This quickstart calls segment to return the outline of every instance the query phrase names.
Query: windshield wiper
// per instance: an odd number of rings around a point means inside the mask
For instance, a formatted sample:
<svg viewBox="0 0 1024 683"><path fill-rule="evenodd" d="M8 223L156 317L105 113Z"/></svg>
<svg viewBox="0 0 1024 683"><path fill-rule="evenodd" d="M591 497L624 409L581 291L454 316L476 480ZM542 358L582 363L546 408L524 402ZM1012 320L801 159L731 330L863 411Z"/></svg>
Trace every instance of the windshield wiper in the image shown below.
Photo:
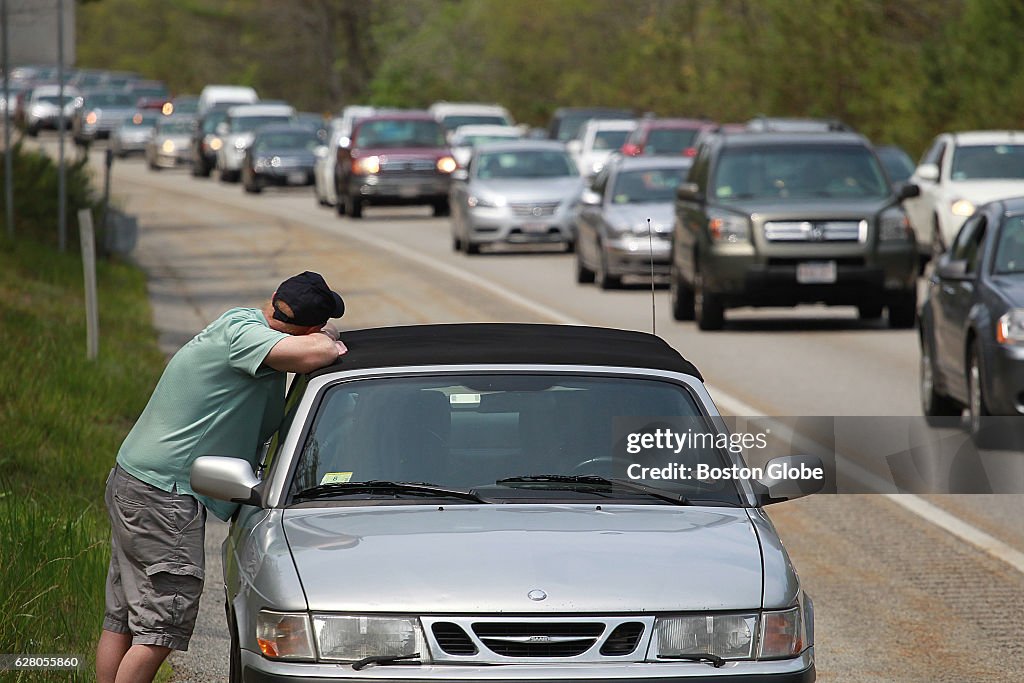
<svg viewBox="0 0 1024 683"><path fill-rule="evenodd" d="M616 478L611 479L594 475L558 475L546 474L538 475L511 477L498 480L495 484L531 484L554 485L547 488L574 490L579 486L610 488L616 487L633 492L640 493L677 505L688 505L690 501L685 497L630 481Z"/></svg>
<svg viewBox="0 0 1024 683"><path fill-rule="evenodd" d="M667 655L658 655L657 658L667 660L676 660L702 662L710 663L714 668L721 668L726 663L724 659L718 656L708 653L697 653L693 654Z"/></svg>
<svg viewBox="0 0 1024 683"><path fill-rule="evenodd" d="M422 664L419 660L420 653L414 653L409 655L391 656L378 655L376 656L369 656L355 662L352 665L353 670L358 671L371 664L386 665L399 663L418 664Z"/></svg>
<svg viewBox="0 0 1024 683"><path fill-rule="evenodd" d="M364 482L340 482L323 484L306 489L293 495L293 500L308 499L330 496L349 495L375 491L385 493L420 495L447 498L456 498L479 503L488 503L490 502L469 491L439 487L424 483L408 483L378 480L373 480Z"/></svg>

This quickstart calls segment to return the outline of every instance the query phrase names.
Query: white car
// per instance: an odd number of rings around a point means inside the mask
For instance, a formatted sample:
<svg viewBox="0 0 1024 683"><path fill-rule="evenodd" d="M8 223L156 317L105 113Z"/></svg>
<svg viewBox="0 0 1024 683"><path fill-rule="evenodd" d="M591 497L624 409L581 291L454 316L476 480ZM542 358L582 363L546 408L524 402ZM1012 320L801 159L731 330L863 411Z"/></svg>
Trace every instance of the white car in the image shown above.
<svg viewBox="0 0 1024 683"><path fill-rule="evenodd" d="M939 254L950 244L966 218L973 214L976 207L990 201L1024 195L1024 131L973 131L940 134L923 157L909 181L920 186L920 195L905 201L904 205L916 234L920 248L924 253Z"/></svg>
<svg viewBox="0 0 1024 683"><path fill-rule="evenodd" d="M590 120L581 128L578 138L569 141L566 146L576 162L581 174L587 177L592 177L601 171L611 154L620 150L637 125L636 120L624 119L610 119L606 120Z"/></svg>
<svg viewBox="0 0 1024 683"><path fill-rule="evenodd" d="M325 206L335 206L337 202L337 191L335 176L338 149L349 145L352 129L356 121L384 110L364 105L348 105L342 111L341 116L332 119L329 126L329 135L327 144L317 148L314 169L314 189L316 198L319 204Z"/></svg>
<svg viewBox="0 0 1024 683"><path fill-rule="evenodd" d="M429 112L444 128L449 133L462 125L490 125L513 126L514 122L509 112L505 107L494 104L442 102L433 103L429 108Z"/></svg>
<svg viewBox="0 0 1024 683"><path fill-rule="evenodd" d="M33 89L26 105L25 127L28 133L33 136L37 135L41 128L58 128L62 108L59 104L61 95L61 89L59 85L41 85ZM63 89L63 112L66 129L70 130L72 117L75 109L76 100L81 97L81 93L76 89L66 85Z"/></svg>
<svg viewBox="0 0 1024 683"><path fill-rule="evenodd" d="M226 120L217 126L217 132L223 143L218 151L217 164L221 180L225 182L237 182L240 178L245 152L252 143L257 129L268 124L285 123L291 122L295 115L294 107L282 104L253 104L235 106L228 109Z"/></svg>
<svg viewBox="0 0 1024 683"><path fill-rule="evenodd" d="M449 134L449 143L452 154L459 166L465 168L469 161L475 146L483 143L508 141L521 139L523 135L522 129L517 126L493 125L488 124L478 125L461 125Z"/></svg>

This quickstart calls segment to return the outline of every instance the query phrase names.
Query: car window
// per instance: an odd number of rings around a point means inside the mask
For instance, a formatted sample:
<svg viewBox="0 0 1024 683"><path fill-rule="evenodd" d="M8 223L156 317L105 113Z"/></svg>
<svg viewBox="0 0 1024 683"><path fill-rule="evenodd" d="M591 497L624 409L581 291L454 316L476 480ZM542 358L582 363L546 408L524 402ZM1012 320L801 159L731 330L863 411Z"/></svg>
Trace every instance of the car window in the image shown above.
<svg viewBox="0 0 1024 683"><path fill-rule="evenodd" d="M664 168L656 169L628 171L620 172L616 177L612 194L612 204L629 204L653 202L672 202L675 196L675 192L688 170L684 168Z"/></svg>
<svg viewBox="0 0 1024 683"><path fill-rule="evenodd" d="M510 125L509 120L500 115L452 115L442 118L442 125L448 130L453 130L464 125Z"/></svg>
<svg viewBox="0 0 1024 683"><path fill-rule="evenodd" d="M603 196L605 193L611 172L611 166L605 166L596 174L591 182L591 190L596 193Z"/></svg>
<svg viewBox="0 0 1024 683"><path fill-rule="evenodd" d="M291 116L253 116L237 117L231 120L231 132L235 133L246 132L251 132L263 126L278 123L286 123L291 120Z"/></svg>
<svg viewBox="0 0 1024 683"><path fill-rule="evenodd" d="M743 146L723 149L712 184L711 192L719 200L739 200L757 198L782 199L831 198L885 198L892 192L875 156L867 148L857 145L815 145L776 145L752 147Z"/></svg>
<svg viewBox="0 0 1024 683"><path fill-rule="evenodd" d="M957 147L953 154L950 175L951 180L1000 179L1024 179L1024 145L1000 144L1002 145L974 145Z"/></svg>
<svg viewBox="0 0 1024 683"><path fill-rule="evenodd" d="M601 151L616 150L621 148L629 134L629 131L623 130L599 130L595 132L591 147L595 151Z"/></svg>
<svg viewBox="0 0 1024 683"><path fill-rule="evenodd" d="M994 273L999 274L1019 274L1024 273L1024 215L1010 216L1003 222L996 248L994 263Z"/></svg>
<svg viewBox="0 0 1024 683"><path fill-rule="evenodd" d="M937 138L923 156L919 163L922 164L935 164L941 166L941 163L945 147L945 141L941 138Z"/></svg>
<svg viewBox="0 0 1024 683"><path fill-rule="evenodd" d="M977 214L966 221L957 236L952 249L952 260L962 260L967 263L965 273L973 273L977 271L978 259L981 253L980 245L985 233L986 218L981 214Z"/></svg>
<svg viewBox="0 0 1024 683"><path fill-rule="evenodd" d="M574 176L578 175L575 165L566 153L558 150L524 150L486 153L479 156L476 168L477 177L482 180L508 178L544 178Z"/></svg>
<svg viewBox="0 0 1024 683"><path fill-rule="evenodd" d="M355 142L356 146L367 147L399 148L404 147L444 147L446 143L443 128L433 120L378 120L376 121L364 121L358 130Z"/></svg>
<svg viewBox="0 0 1024 683"><path fill-rule="evenodd" d="M257 152L271 149L278 150L290 149L311 151L320 143L315 135L307 132L282 132L278 133L261 134L254 144L254 148Z"/></svg>
<svg viewBox="0 0 1024 683"><path fill-rule="evenodd" d="M883 147L877 148L876 152L889 178L895 183L901 183L907 181L914 172L914 166L909 156L899 147Z"/></svg>
<svg viewBox="0 0 1024 683"><path fill-rule="evenodd" d="M334 481L361 482L377 480L424 483L462 489L490 486L502 478L548 474L569 476L583 474L622 478L639 455L629 455L616 428L616 418L657 416L658 421L673 417L705 425L696 401L687 389L671 382L629 378L547 375L493 374L375 379L336 384L325 391L293 472L290 489L293 493ZM678 479L650 484L684 493L696 490L732 501L739 500L734 482ZM671 455L674 460L721 466L726 462L723 453L713 448L696 447Z"/></svg>
<svg viewBox="0 0 1024 683"><path fill-rule="evenodd" d="M698 132L696 129L652 129L644 149L644 154L653 154L672 155L681 154L691 146Z"/></svg>

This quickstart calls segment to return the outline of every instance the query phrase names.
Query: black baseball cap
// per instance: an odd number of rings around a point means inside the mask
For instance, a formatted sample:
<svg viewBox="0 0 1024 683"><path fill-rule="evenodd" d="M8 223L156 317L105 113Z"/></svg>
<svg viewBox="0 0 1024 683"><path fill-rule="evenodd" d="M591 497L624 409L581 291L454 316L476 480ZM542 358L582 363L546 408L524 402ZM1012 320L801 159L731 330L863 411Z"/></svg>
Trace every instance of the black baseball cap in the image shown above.
<svg viewBox="0 0 1024 683"><path fill-rule="evenodd" d="M328 319L342 317L345 310L344 301L339 294L331 290L321 275L310 270L286 279L280 284L273 298L273 318L280 321L301 326L319 326L325 324ZM278 305L279 300L291 309L292 315L288 316Z"/></svg>

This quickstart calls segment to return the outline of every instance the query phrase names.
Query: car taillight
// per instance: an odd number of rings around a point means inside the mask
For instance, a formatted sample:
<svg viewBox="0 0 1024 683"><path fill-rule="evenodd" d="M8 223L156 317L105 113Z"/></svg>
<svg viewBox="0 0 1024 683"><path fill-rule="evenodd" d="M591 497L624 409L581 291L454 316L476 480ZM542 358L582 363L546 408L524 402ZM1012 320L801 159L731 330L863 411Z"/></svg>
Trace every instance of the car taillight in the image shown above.
<svg viewBox="0 0 1024 683"><path fill-rule="evenodd" d="M683 156L688 157L695 157L697 153L696 147L688 147L683 150Z"/></svg>
<svg viewBox="0 0 1024 683"><path fill-rule="evenodd" d="M640 155L641 151L641 147L635 144L629 143L623 145L622 150L623 154L630 156L635 156Z"/></svg>

